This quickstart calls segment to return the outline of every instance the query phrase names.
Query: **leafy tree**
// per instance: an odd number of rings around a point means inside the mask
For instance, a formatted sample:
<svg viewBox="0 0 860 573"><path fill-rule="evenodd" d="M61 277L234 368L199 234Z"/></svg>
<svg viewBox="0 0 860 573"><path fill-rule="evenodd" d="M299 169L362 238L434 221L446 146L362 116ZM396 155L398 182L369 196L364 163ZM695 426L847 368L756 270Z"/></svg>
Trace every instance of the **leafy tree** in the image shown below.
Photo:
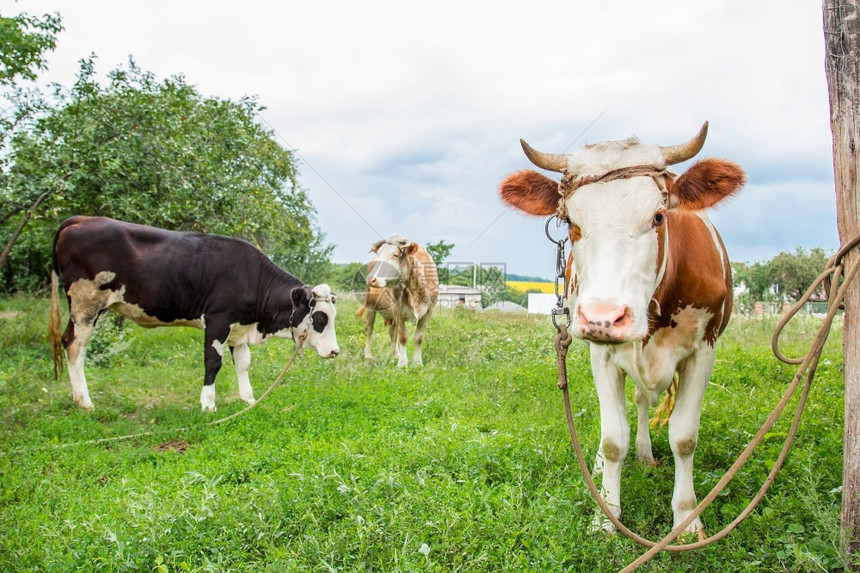
<svg viewBox="0 0 860 573"><path fill-rule="evenodd" d="M823 270L829 258L825 250L820 248L813 248L809 252L799 246L794 253L782 252L769 261L752 263L732 263L733 278L735 287L741 287L746 291L736 297L736 305L747 313L757 301L770 302L794 301L799 299ZM813 300L824 300L825 296L822 286L813 296Z"/></svg>
<svg viewBox="0 0 860 573"><path fill-rule="evenodd" d="M447 259L455 245L447 243L443 240L441 240L436 243L428 243L425 247L436 265L439 278L441 283L447 283L451 280L446 268L443 262Z"/></svg>
<svg viewBox="0 0 860 573"><path fill-rule="evenodd" d="M757 262L753 263L737 262L731 264L735 289L739 287L744 291L735 298L735 305L744 312L750 312L756 302L774 301L775 295L772 291L773 286L768 263Z"/></svg>
<svg viewBox="0 0 860 573"><path fill-rule="evenodd" d="M445 260L447 259L455 245L447 243L443 240L441 240L435 243L428 243L425 247L432 258L438 267L442 266Z"/></svg>
<svg viewBox="0 0 860 573"><path fill-rule="evenodd" d="M771 279L781 295L791 300L798 300L805 292L824 269L830 257L822 248L813 248L808 252L798 246L795 253L782 252L769 262L769 267ZM819 300L824 300L823 286L819 288L814 297Z"/></svg>
<svg viewBox="0 0 860 573"><path fill-rule="evenodd" d="M35 17L23 13L12 17L4 17L0 13L0 85L12 85L18 76L33 81L37 76L38 71L45 68L45 54L56 47L56 34L63 29L59 14L46 14L41 17Z"/></svg>
<svg viewBox="0 0 860 573"><path fill-rule="evenodd" d="M353 293L351 292L363 293L367 287L364 281L367 273L367 263L357 262L333 265L326 278L326 282L337 292L342 293Z"/></svg>
<svg viewBox="0 0 860 573"><path fill-rule="evenodd" d="M93 56L82 61L78 78L71 90L56 89L57 105L39 120L33 129L15 135L10 150L11 167L6 187L0 190L0 202L21 203L47 193L46 207L36 215L27 234L22 236L4 272L0 290L34 289L48 274L53 233L60 222L72 214L100 215L177 230L192 230L240 236L257 245L283 267L310 283L324 273L330 251L315 223L315 211L305 191L297 184L294 155L277 144L272 133L254 119L262 108L253 97L234 101L203 97L179 75L158 83L152 74L142 72L131 59L125 68L111 71L106 87L96 82Z"/></svg>
<svg viewBox="0 0 860 573"><path fill-rule="evenodd" d="M8 186L8 155L4 150L16 132L25 128L43 106L41 94L36 90L19 85L20 80L35 80L38 71L45 68L45 54L55 48L57 33L62 30L61 20L58 14L35 17L23 13L10 18L0 16L0 91L8 104L0 108L0 191ZM31 214L46 197L45 193L17 202L4 201L0 210L0 225L24 211L23 216L0 252L0 269L4 264L10 250L30 218Z"/></svg>

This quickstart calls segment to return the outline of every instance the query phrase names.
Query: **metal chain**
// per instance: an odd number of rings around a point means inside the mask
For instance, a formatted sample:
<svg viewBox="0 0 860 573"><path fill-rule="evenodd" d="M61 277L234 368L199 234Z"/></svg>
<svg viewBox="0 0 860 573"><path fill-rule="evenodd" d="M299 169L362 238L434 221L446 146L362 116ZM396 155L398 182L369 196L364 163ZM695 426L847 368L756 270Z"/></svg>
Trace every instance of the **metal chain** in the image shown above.
<svg viewBox="0 0 860 573"><path fill-rule="evenodd" d="M554 278L554 285L556 300L556 306L552 309L551 313L553 325L559 330L560 326L557 322L557 316L562 315L566 315L566 328L569 328L571 324L571 318L569 310L563 303L567 291L566 272L566 263L564 253L564 248L569 237L564 237L560 239L554 239L550 233L549 224L555 219L557 229L561 223L556 215L553 215L547 219L545 226L545 233L548 239L557 246L556 257L556 274Z"/></svg>

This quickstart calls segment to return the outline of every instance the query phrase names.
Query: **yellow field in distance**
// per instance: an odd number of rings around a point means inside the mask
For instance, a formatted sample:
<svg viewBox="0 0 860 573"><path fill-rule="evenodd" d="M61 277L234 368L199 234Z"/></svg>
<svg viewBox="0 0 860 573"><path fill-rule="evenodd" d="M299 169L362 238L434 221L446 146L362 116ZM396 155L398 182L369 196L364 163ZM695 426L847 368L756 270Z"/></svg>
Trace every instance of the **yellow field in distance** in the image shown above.
<svg viewBox="0 0 860 573"><path fill-rule="evenodd" d="M506 285L511 289L523 293L530 290L537 290L542 293L551 294L555 294L555 288L554 283L548 282L518 281L506 281Z"/></svg>

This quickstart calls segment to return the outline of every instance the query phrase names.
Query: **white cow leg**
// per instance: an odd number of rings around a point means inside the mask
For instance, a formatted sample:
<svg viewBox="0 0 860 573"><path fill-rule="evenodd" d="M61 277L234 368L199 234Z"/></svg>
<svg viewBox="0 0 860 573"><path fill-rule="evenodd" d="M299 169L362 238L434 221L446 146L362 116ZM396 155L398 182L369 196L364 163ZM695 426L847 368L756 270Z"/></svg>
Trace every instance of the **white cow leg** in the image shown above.
<svg viewBox="0 0 860 573"><path fill-rule="evenodd" d="M408 366L407 345L407 340L405 334L405 327L403 327L404 332L403 336L398 335L396 342L396 352L398 360L397 367L404 367Z"/></svg>
<svg viewBox="0 0 860 573"><path fill-rule="evenodd" d="M398 367L404 367L408 366L407 347L408 338L405 323L402 316L395 320L396 326L396 351L398 359Z"/></svg>
<svg viewBox="0 0 860 573"><path fill-rule="evenodd" d="M223 332L221 339L216 335L217 330L214 326L207 326L204 337L204 358L205 370L204 381L200 396L201 408L203 412L215 412L217 409L215 403L215 388L214 384L222 363L226 343L221 341L226 339L229 332L229 328L222 328Z"/></svg>
<svg viewBox="0 0 860 573"><path fill-rule="evenodd" d="M214 384L202 386L200 398L202 412L215 412L217 409L215 403L215 389Z"/></svg>
<svg viewBox="0 0 860 573"><path fill-rule="evenodd" d="M623 461L629 449L629 424L626 418L624 388L624 374L610 362L608 353L604 346L591 344L591 363L600 406L601 428L601 439L597 462L602 462L603 475L601 490L602 496L615 517L620 517L621 511L620 493L621 489L621 472ZM610 532L615 531L615 527L601 511L596 518L594 525L595 529L602 529Z"/></svg>
<svg viewBox="0 0 860 573"><path fill-rule="evenodd" d="M237 376L239 397L249 404L254 404L255 400L249 378L250 358L250 350L248 344L241 344L232 348L232 354Z"/></svg>
<svg viewBox="0 0 860 573"><path fill-rule="evenodd" d="M67 363L74 401L81 407L90 410L94 408L88 393L88 388L84 371L84 366L87 347L94 332L94 324L81 325L70 323L65 334L73 333L73 339L66 350L67 356Z"/></svg>
<svg viewBox="0 0 860 573"><path fill-rule="evenodd" d="M647 393L642 391L637 387L635 391L635 399L637 407L637 427L635 444L637 452L637 460L646 465L654 465L655 463L652 451L652 446L650 437L649 414L650 401Z"/></svg>
<svg viewBox="0 0 860 573"><path fill-rule="evenodd" d="M376 314L376 311L369 308L365 307L365 338L364 359L373 359L372 350L372 337Z"/></svg>
<svg viewBox="0 0 860 573"><path fill-rule="evenodd" d="M693 461L697 442L703 396L713 367L715 356L713 348L706 347L687 359L680 371L679 385L674 408L669 421L669 440L675 461L675 486L672 500L673 518L673 527L678 525L687 518L697 504L693 481ZM698 534L699 538L704 538L704 527L698 516L684 531Z"/></svg>

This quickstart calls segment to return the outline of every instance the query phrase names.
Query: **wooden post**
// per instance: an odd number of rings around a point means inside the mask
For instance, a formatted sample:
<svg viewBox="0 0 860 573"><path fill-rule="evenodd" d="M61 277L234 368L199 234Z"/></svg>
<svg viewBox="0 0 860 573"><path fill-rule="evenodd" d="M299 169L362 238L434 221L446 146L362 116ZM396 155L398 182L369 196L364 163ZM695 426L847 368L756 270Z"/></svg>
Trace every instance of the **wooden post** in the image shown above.
<svg viewBox="0 0 860 573"><path fill-rule="evenodd" d="M860 25L860 0L823 0L823 23L826 49L825 67L829 91L838 230L843 244L860 233L860 189L858 183L860 132ZM842 526L842 546L845 552L856 559L860 556L860 441L860 285L856 280L845 298L845 318L843 336L845 401L843 481L841 522ZM859 256L858 249L847 256L846 267Z"/></svg>

